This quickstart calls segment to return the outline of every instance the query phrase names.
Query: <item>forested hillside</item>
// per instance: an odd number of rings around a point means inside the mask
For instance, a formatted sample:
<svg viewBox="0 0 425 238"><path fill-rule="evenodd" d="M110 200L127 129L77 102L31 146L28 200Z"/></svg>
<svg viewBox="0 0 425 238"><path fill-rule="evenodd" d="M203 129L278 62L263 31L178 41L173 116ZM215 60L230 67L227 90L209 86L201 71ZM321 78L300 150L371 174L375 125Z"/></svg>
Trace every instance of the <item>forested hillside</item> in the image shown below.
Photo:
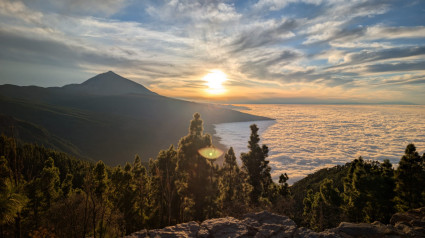
<svg viewBox="0 0 425 238"><path fill-rule="evenodd" d="M80 160L63 153L30 144L18 144L14 138L0 136L0 227L1 237L87 237L117 237L143 229L157 228L189 221L201 221L215 217L232 216L238 218L246 213L265 209L287 215L317 231L338 225L340 221L361 222L372 222L377 220L387 224L392 213L425 206L425 155L419 156L413 143L408 146L396 170L389 162L366 161L359 157L346 165L318 171L290 187L286 182L289 176L281 174L278 184L271 180L267 145L261 145L256 124L251 126L251 135L246 153L239 155L243 163L239 168L232 147L225 153L223 165L217 165L197 153L200 149L212 146L211 136L203 132L203 121L197 112L190 123L188 134L179 140L177 147L172 146L162 151L145 166L141 163L141 158L136 156L133 163L128 163L124 166L109 167L101 161L93 163Z"/></svg>

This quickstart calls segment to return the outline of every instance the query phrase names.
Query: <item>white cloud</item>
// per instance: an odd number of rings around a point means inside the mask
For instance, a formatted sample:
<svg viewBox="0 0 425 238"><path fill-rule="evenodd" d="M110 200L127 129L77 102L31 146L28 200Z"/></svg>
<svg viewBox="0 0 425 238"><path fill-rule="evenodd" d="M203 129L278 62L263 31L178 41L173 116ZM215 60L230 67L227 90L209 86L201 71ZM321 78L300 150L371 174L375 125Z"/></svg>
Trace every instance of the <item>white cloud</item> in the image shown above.
<svg viewBox="0 0 425 238"><path fill-rule="evenodd" d="M266 9L272 11L276 11L280 10L284 8L291 3L297 3L302 2L310 4L318 5L322 3L324 1L320 0L301 0L303 1L295 0L260 0L254 5L254 9Z"/></svg>
<svg viewBox="0 0 425 238"><path fill-rule="evenodd" d="M388 1L339 0L325 1L305 0L303 7L313 7L321 13L300 17L296 14L304 9L297 9L289 15L286 11L280 11L290 4L296 8L299 1L260 0L254 5L243 8L235 2L222 0L207 1L172 0L168 1L124 1L78 0L44 1L40 0L16 1L0 0L0 29L3 35L0 39L7 43L1 46L3 59L30 60L44 64L57 64L61 61L87 72L99 72L105 69L118 68L159 89L168 89L179 82L195 88L203 83L198 80L210 69L219 68L229 75L231 86L257 87L264 83L265 90L271 90L275 87L284 88L306 87L310 89L328 87L358 87L367 88L375 71L391 64L404 70L417 68L421 64L413 61L422 61L424 56L413 51L422 49L419 40L425 37L425 26L390 26L380 22L367 24L366 19L371 19L380 14L387 14L392 7ZM136 4L137 10L127 11L126 4ZM411 56L406 56L403 51L411 48ZM46 47L44 52L30 45ZM48 44L56 45L55 51L49 49ZM58 52L69 52L61 57ZM399 64L402 57L406 64Z"/></svg>
<svg viewBox="0 0 425 238"><path fill-rule="evenodd" d="M31 7L40 11L46 10L47 11L53 11L61 13L67 15L86 15L108 16L118 12L124 8L128 4L128 0L22 0L25 4Z"/></svg>
<svg viewBox="0 0 425 238"><path fill-rule="evenodd" d="M272 168L272 176L276 181L281 173L288 173L291 183L323 167L332 167L336 165L342 165L361 156L367 159L380 160L389 159L394 164L398 163L408 143L414 142L421 154L425 149L425 138L422 132L425 128L425 123L422 119L425 115L424 106L413 106L409 107L392 105L388 106L376 105L342 105L338 106L314 105L249 105L249 112L253 112L276 119L276 122L259 121L255 123L259 126L260 144L266 144L270 150L268 159ZM249 123L225 123L216 125L216 135L222 138L220 142L228 146L232 146L239 158L240 153L248 150L246 146L249 139ZM385 91L388 100L392 100L392 96L398 92Z"/></svg>
<svg viewBox="0 0 425 238"><path fill-rule="evenodd" d="M419 26L407 27L403 26L397 27L392 27L380 25L376 25L378 26L372 26L367 28L366 34L365 38L369 40L384 39L393 39L410 38L408 39L417 38L425 38L425 26Z"/></svg>

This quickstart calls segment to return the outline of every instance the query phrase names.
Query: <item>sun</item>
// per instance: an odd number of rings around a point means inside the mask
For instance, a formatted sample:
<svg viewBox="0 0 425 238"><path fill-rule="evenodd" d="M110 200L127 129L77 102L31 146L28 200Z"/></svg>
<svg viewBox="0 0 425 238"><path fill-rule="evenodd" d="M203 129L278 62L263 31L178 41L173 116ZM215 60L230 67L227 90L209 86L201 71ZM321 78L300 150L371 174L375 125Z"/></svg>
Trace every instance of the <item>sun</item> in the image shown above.
<svg viewBox="0 0 425 238"><path fill-rule="evenodd" d="M221 70L215 69L216 70L211 70L210 73L209 73L202 78L207 83L204 85L208 86L208 89L205 90L210 94L221 94L225 92L226 90L222 84L224 82L228 80L227 77L227 75L223 72Z"/></svg>

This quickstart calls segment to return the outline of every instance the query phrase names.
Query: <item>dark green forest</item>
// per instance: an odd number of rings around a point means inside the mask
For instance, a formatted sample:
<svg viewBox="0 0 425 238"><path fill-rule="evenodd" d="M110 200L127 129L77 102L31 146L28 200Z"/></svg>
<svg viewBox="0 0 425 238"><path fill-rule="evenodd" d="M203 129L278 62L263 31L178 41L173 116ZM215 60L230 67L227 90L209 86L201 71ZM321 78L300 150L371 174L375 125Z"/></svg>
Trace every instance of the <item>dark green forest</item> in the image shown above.
<svg viewBox="0 0 425 238"><path fill-rule="evenodd" d="M232 148L225 153L223 164L219 165L201 156L198 152L201 148L213 146L211 136L203 133L203 121L197 112L190 123L188 134L180 139L177 145L161 151L145 165L136 154L133 162L122 166L110 167L99 161L95 163L77 159L67 154L32 144L21 143L12 137L0 136L0 237L117 237L143 229L159 228L192 220L199 221L216 217L230 216L239 217L248 212L266 210L286 215L295 220L299 225L306 226L318 231L337 226L341 221L358 222L380 221L387 224L393 213L425 206L425 154L420 156L412 143L408 145L398 165L394 167L387 159L383 162L365 160L360 157L347 164L317 171L291 186L287 184L288 176L282 173L277 184L272 180L268 163L268 146L260 144L257 125L251 125L251 136L248 142L248 152L240 155L242 166L237 165L237 158Z"/></svg>

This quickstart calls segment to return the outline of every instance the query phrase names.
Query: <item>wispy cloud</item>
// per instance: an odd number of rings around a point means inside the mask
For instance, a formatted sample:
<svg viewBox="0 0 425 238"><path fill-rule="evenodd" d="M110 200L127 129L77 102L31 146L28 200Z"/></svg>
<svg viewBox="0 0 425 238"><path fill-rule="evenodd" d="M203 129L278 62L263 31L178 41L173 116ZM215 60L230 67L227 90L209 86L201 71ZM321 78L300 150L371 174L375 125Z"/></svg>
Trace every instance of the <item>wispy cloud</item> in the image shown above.
<svg viewBox="0 0 425 238"><path fill-rule="evenodd" d="M53 1L21 1L1 0L0 5L0 60L8 63L8 67L0 67L9 82L15 80L17 84L31 84L20 77L23 63L33 65L26 70L31 70L37 67L54 70L67 67L84 75L114 70L165 95L192 98L203 98L204 81L200 80L210 69L222 69L230 79L226 84L230 95L225 95L219 99L245 98L244 93L255 91L259 98L271 97L284 99L289 95L303 97L307 94L330 98L325 92L341 93L348 99L359 98L359 91L364 96L381 100L381 95L396 92L401 101L412 100L417 103L425 103L425 98L412 96L412 90L403 90L399 85L416 85L415 93L423 95L425 87L422 82L425 53L425 30L423 13L425 6L421 1L406 4L402 1L322 0L293 1L289 0L260 0L252 2L215 0L211 1L198 0L142 1L123 0ZM39 73L33 77L47 77L44 87L64 84L50 75ZM400 76L397 84L387 82L395 76ZM86 78L75 78L71 83L80 82ZM409 79L401 77L409 74Z"/></svg>

